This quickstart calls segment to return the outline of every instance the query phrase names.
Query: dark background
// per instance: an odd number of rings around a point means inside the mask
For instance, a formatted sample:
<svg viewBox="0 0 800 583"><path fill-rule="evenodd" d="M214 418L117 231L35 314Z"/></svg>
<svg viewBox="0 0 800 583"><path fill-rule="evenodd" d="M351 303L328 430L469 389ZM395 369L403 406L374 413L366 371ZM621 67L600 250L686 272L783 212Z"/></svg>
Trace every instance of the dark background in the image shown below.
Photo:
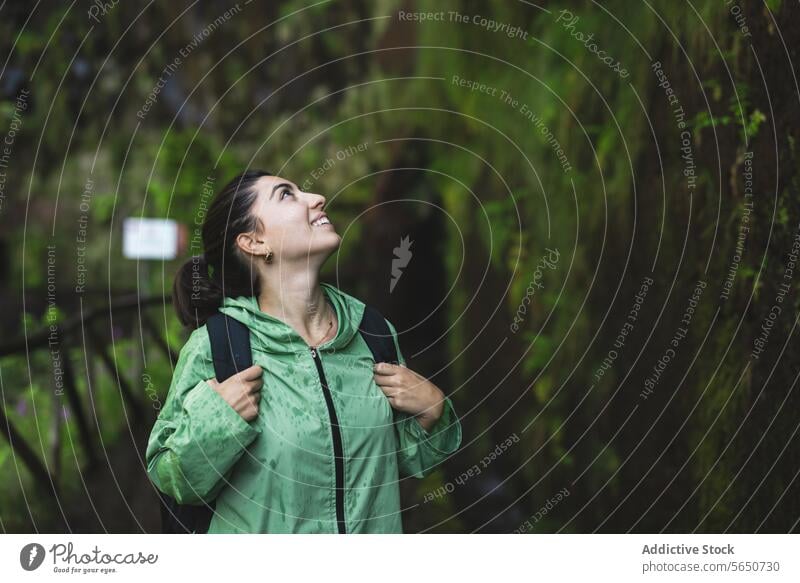
<svg viewBox="0 0 800 583"><path fill-rule="evenodd" d="M462 449L428 478L402 482L407 532L794 532L800 515L796 330L799 276L793 272L800 232L798 185L798 6L796 2L651 1L566 2L392 1L254 2L117 3L5 2L0 7L0 147L9 146L0 166L0 407L0 527L5 532L158 532L158 500L144 473L144 446L185 335L166 300L179 260L139 262L121 256L121 225L126 217L170 218L192 228L200 209L204 181L220 186L247 167L266 168L328 197L328 210L344 243L326 265L323 279L376 306L396 324L409 366L433 379L453 400L465 431ZM393 251L407 236L412 258L391 292ZM406 21L399 13L443 12L442 20ZM487 91L472 91L453 77L485 84ZM146 113L140 113L162 77L163 81ZM543 265L549 249L557 251L558 262Z"/></svg>

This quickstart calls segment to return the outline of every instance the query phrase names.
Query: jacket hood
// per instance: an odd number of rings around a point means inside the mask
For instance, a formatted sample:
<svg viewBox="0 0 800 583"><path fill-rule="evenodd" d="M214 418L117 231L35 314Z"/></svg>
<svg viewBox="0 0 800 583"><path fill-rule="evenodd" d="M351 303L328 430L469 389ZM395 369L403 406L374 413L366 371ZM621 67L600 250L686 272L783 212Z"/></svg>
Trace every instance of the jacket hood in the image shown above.
<svg viewBox="0 0 800 583"><path fill-rule="evenodd" d="M309 351L309 344L287 323L260 310L256 296L239 296L234 298L226 296L219 311L228 315L243 323L250 329L252 348L274 354L292 354ZM338 350L347 346L358 331L366 305L361 301L343 292L331 284L320 282L320 286L336 312L338 327L336 336L321 345L323 350L332 349Z"/></svg>

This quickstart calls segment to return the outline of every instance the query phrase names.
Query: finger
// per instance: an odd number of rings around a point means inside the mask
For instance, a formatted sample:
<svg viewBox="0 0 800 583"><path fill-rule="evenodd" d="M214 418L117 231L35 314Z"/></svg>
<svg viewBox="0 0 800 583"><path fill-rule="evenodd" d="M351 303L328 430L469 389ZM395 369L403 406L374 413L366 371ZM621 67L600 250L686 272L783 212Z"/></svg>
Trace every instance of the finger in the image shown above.
<svg viewBox="0 0 800 583"><path fill-rule="evenodd" d="M402 397L399 395L387 395L387 400L392 408L398 410L402 410L403 407L402 402Z"/></svg>
<svg viewBox="0 0 800 583"><path fill-rule="evenodd" d="M395 376L391 375L382 375L374 374L373 377L374 382L380 386L398 386L401 384Z"/></svg>
<svg viewBox="0 0 800 583"><path fill-rule="evenodd" d="M396 374L398 367L390 363L383 362L379 362L374 364L373 371L377 374L386 376L390 376Z"/></svg>
<svg viewBox="0 0 800 583"><path fill-rule="evenodd" d="M242 380L247 381L255 380L261 378L263 371L261 367L257 365L254 365L240 372L235 375Z"/></svg>
<svg viewBox="0 0 800 583"><path fill-rule="evenodd" d="M238 374L233 376L227 381L232 383L240 390L244 392L248 392L250 388L252 381L248 381L241 378Z"/></svg>
<svg viewBox="0 0 800 583"><path fill-rule="evenodd" d="M388 398L393 398L397 396L399 392L399 388L394 386L379 386L379 387L385 396L390 397Z"/></svg>
<svg viewBox="0 0 800 583"><path fill-rule="evenodd" d="M219 384L216 378L211 378L213 379L208 379L206 382L213 387L215 387Z"/></svg>

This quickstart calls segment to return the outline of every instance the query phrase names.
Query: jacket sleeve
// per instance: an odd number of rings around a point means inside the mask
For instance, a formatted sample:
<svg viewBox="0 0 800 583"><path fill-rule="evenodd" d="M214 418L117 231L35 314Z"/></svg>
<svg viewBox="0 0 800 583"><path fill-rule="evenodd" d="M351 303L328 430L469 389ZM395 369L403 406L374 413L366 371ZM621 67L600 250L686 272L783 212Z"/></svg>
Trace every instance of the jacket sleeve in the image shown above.
<svg viewBox="0 0 800 583"><path fill-rule="evenodd" d="M450 456L459 448L462 438L461 426L450 398L445 397L442 415L430 430L424 429L415 417L407 413L393 410L395 432L398 440L397 456L400 475L422 478L430 474L434 468ZM405 365L406 361L400 349L396 331L392 323L386 320L393 336L400 364Z"/></svg>
<svg viewBox="0 0 800 583"><path fill-rule="evenodd" d="M194 331L180 353L166 400L151 432L146 451L147 474L159 490L175 499L180 504L200 504L213 500L225 484L236 462L261 431L256 421L246 422L205 380L215 377L207 332L204 326Z"/></svg>

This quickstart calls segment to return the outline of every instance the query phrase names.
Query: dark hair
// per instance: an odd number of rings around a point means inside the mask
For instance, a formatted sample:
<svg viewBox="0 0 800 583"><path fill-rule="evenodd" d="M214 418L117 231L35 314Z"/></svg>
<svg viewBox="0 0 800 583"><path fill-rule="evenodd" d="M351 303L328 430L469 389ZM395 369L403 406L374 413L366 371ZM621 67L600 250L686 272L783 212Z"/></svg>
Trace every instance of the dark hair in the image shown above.
<svg viewBox="0 0 800 583"><path fill-rule="evenodd" d="M205 253L191 256L177 271L173 286L173 303L179 319L184 325L194 328L202 326L221 306L224 297L250 296L259 294L259 281L250 261L245 259L236 245L236 240L239 234L258 230L259 221L251 211L257 197L254 185L259 178L273 175L267 171L246 171L235 177L218 192L207 209L202 225L202 242Z"/></svg>

